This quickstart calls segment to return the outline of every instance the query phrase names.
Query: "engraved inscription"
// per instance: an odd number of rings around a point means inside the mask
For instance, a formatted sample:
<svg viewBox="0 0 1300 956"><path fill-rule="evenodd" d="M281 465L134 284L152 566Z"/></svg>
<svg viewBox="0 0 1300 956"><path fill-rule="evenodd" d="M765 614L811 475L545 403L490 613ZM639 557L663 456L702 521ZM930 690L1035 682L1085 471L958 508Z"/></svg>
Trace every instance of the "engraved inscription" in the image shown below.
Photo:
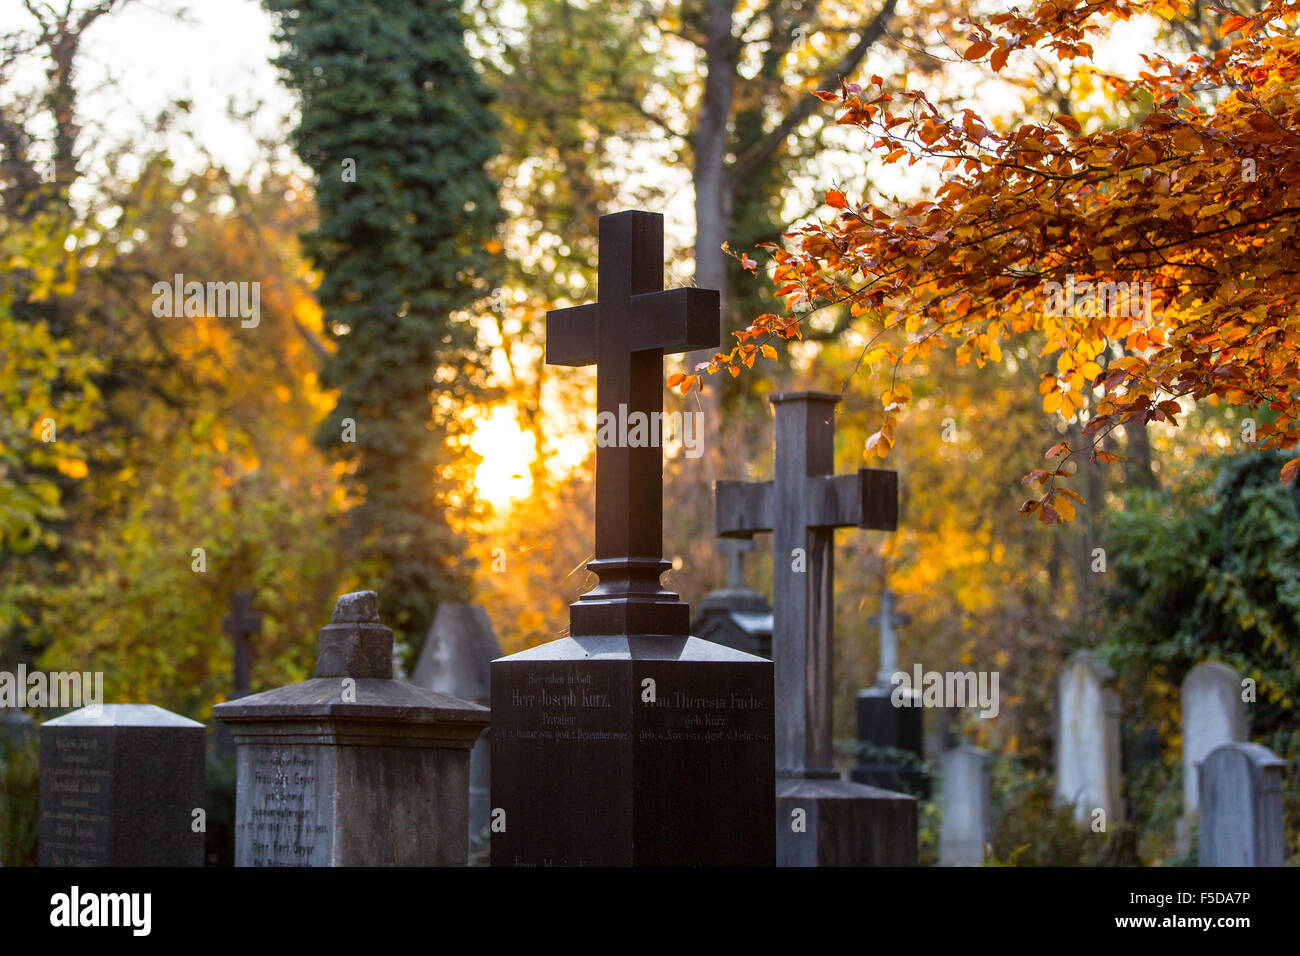
<svg viewBox="0 0 1300 956"><path fill-rule="evenodd" d="M108 864L110 835L109 798L110 756L96 736L66 731L52 737L54 753L45 757L46 764L42 771L46 799L41 806L43 848L59 865L82 866L103 866Z"/></svg>
<svg viewBox="0 0 1300 956"><path fill-rule="evenodd" d="M313 752L292 748L253 747L248 754L246 766L248 801L237 822L237 837L241 865L264 866L303 866L328 865L328 828L322 818L322 784L317 757Z"/></svg>
<svg viewBox="0 0 1300 956"><path fill-rule="evenodd" d="M518 711L531 712L536 719L535 726L494 729L494 740L512 739L580 742L605 741L628 741L632 736L625 732L593 729L591 725L600 723L613 705L608 688L595 686L592 673L579 670L528 673L527 687L511 689L510 705Z"/></svg>

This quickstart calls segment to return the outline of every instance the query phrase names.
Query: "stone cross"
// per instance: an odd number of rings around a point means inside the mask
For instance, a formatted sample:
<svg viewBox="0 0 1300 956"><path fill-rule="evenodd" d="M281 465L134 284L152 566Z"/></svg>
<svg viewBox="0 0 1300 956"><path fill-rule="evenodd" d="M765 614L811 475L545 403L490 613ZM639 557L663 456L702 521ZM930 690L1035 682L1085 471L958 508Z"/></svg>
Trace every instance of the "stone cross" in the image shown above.
<svg viewBox="0 0 1300 956"><path fill-rule="evenodd" d="M754 551L754 544L751 538L724 538L718 541L718 551L726 556L728 565L726 589L730 591L741 591L746 589L744 574L744 554Z"/></svg>
<svg viewBox="0 0 1300 956"><path fill-rule="evenodd" d="M662 290L663 218L658 215L632 210L600 217L599 302L547 313L547 363L597 366L595 554L587 567L599 577L598 585L570 606L570 634L491 662L491 860L493 866L769 866L776 856L773 666L770 661L689 635L689 606L658 582L670 565L663 560L662 450L658 440L662 414L662 354L718 346L719 294L701 289ZM618 438L609 438L608 418L618 420Z"/></svg>
<svg viewBox="0 0 1300 956"><path fill-rule="evenodd" d="M234 667L232 700L249 695L252 657L250 637L261 632L262 617L252 611L252 592L241 589L232 596L231 613L223 619L223 629L234 638Z"/></svg>
<svg viewBox="0 0 1300 956"><path fill-rule="evenodd" d="M887 587L882 592L880 613L868 617L868 624L879 628L881 637L880 664L876 679L877 686L883 688L890 687L893 674L898 670L897 639L894 626L905 626L910 623L910 614L895 612L895 593Z"/></svg>
<svg viewBox="0 0 1300 956"><path fill-rule="evenodd" d="M689 630L689 606L659 584L660 576L672 566L662 558L663 494L662 450L657 439L662 412L663 354L718 347L720 302L718 291L692 288L663 291L663 216L642 211L628 211L602 216L599 221L598 302L547 312L546 364L570 366L598 365L597 410L629 423L627 441L597 442L594 560L586 566L599 577L599 584L571 606L571 635L582 636L617 634L685 637Z"/></svg>
<svg viewBox="0 0 1300 956"><path fill-rule="evenodd" d="M773 532L773 652L777 709L777 777L834 777L832 738L833 582L833 531L839 526L892 531L897 525L897 472L864 468L850 475L833 475L834 407L840 398L832 394L803 392L771 396L775 414L775 479L763 482L718 481L715 492L715 534L725 537L748 536L758 532Z"/></svg>

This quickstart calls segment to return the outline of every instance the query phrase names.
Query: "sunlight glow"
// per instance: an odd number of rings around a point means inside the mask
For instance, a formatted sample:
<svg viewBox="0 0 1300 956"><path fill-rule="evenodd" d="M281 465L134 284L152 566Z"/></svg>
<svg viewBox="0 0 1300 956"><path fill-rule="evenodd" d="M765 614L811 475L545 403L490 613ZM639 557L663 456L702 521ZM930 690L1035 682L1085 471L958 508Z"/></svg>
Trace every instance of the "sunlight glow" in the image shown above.
<svg viewBox="0 0 1300 956"><path fill-rule="evenodd" d="M470 448L483 459L475 471L475 485L479 496L495 508L507 508L515 500L528 497L532 491L532 479L529 469L537 454L533 435L525 432L520 428L514 407L510 405L497 405L489 415L480 420L470 441Z"/></svg>

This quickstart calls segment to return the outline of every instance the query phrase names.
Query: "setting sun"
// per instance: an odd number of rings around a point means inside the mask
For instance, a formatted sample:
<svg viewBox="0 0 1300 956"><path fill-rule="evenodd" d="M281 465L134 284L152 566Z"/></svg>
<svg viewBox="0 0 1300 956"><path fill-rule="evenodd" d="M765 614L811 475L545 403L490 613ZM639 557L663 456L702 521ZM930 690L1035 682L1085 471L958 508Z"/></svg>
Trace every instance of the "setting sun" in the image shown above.
<svg viewBox="0 0 1300 956"><path fill-rule="evenodd" d="M527 466L537 457L533 435L524 432L519 426L513 405L498 405L478 423L470 442L471 449L483 458L475 472L475 485L480 496L496 508L506 507L514 500L528 496L532 490L532 480Z"/></svg>

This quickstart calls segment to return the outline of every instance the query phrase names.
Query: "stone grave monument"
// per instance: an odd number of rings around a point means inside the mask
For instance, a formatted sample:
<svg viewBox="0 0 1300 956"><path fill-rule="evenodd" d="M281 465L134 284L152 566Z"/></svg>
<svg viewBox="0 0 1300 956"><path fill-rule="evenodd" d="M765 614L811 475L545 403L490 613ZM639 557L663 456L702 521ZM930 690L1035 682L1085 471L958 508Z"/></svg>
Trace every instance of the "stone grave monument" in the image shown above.
<svg viewBox="0 0 1300 956"><path fill-rule="evenodd" d="M1230 743L1219 746L1198 767L1198 861L1201 866L1214 867L1233 866L1269 867L1285 865L1283 786L1286 764L1265 747L1251 743Z"/></svg>
<svg viewBox="0 0 1300 956"><path fill-rule="evenodd" d="M340 596L329 624L319 632L320 651L314 678L217 705L212 714L231 726L237 749L235 860L237 866L399 866L463 865L467 862L469 751L489 720L486 708L393 679L393 635L380 621L376 593L364 591Z"/></svg>
<svg viewBox="0 0 1300 956"><path fill-rule="evenodd" d="M929 796L929 781L923 765L923 712L918 688L896 688L891 678L898 670L897 638L895 628L910 623L910 616L897 611L895 593L887 587L882 591L880 612L868 618L868 624L878 628L880 633L880 663L874 687L858 691L856 703L858 746L857 762L849 774L854 782L916 795L924 798ZM911 702L912 706L896 706L894 700L900 694Z"/></svg>
<svg viewBox="0 0 1300 956"><path fill-rule="evenodd" d="M777 703L777 865L824 866L855 865L906 865L916 863L917 808L915 798L843 780L833 765L832 707L833 611L833 531L839 527L890 530L897 524L897 475L893 471L864 469L849 475L833 475L835 394L793 393L772 396L775 418L775 478L764 482L718 481L715 491L715 533L722 537L773 533L773 647Z"/></svg>
<svg viewBox="0 0 1300 956"><path fill-rule="evenodd" d="M597 428L594 560L587 565L600 582L570 607L570 636L492 662L492 862L494 866L658 865L771 865L773 861L773 663L689 636L689 606L659 583L671 564L662 558L663 493L662 454L654 424L662 417L663 354L718 346L720 322L718 292L695 288L663 291L663 217L630 210L599 218L598 302L548 313L547 363L570 366L597 365L597 416L628 422L627 436L603 441Z"/></svg>
<svg viewBox="0 0 1300 956"><path fill-rule="evenodd" d="M708 593L700 603L698 615L691 625L691 632L699 638L770 659L773 622L772 608L761 594L746 587L742 558L755 547L751 538L724 538L718 540L718 550L728 557L728 579L726 588Z"/></svg>
<svg viewBox="0 0 1300 956"><path fill-rule="evenodd" d="M205 837L200 826L204 797L204 725L152 705L112 704L84 708L45 722L40 728L40 807L38 858L40 866L202 866Z"/></svg>
<svg viewBox="0 0 1300 956"><path fill-rule="evenodd" d="M1113 674L1087 651L1081 651L1072 656L1058 681L1058 695L1056 771L1056 797L1060 803L1073 807L1076 821L1091 821L1094 810L1103 809L1108 824L1123 819L1120 792L1120 702L1110 683Z"/></svg>
<svg viewBox="0 0 1300 956"><path fill-rule="evenodd" d="M992 823L988 753L965 743L944 753L941 759L942 799L942 820L940 838L940 866L980 866L984 863L985 849L991 839Z"/></svg>
<svg viewBox="0 0 1300 956"><path fill-rule="evenodd" d="M1181 686L1182 741L1184 784L1184 816L1178 823L1178 849L1185 854L1190 850L1192 826L1196 822L1199 790L1196 770L1212 750L1224 744L1247 742L1246 710L1241 695L1241 679L1235 670L1219 661L1200 662L1190 669Z"/></svg>

